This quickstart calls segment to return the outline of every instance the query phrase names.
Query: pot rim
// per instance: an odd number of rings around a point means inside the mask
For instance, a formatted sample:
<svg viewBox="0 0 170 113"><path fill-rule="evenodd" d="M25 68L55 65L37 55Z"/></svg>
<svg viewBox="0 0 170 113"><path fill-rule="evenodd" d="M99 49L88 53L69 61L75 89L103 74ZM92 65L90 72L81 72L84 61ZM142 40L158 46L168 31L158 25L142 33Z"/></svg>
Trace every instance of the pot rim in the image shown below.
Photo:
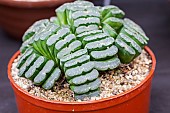
<svg viewBox="0 0 170 113"><path fill-rule="evenodd" d="M52 7L58 5L60 5L66 2L70 2L74 0L39 0L41 1L37 0L27 0L29 1L21 0L0 0L0 5L13 6L13 7L24 8L39 8L48 7Z"/></svg>
<svg viewBox="0 0 170 113"><path fill-rule="evenodd" d="M29 98L35 99L36 100L43 103L43 106L39 105L40 107L44 106L48 108L49 107L44 104L50 104L65 105L72 105L70 106L76 105L80 105L97 104L103 102L109 101L111 100L115 100L119 101L114 103L119 104L128 100L134 97L142 91L143 90L138 88L143 88L143 89L149 84L148 82L152 77L154 73L156 65L156 59L154 54L150 49L149 47L145 46L145 50L148 52L151 57L152 61L152 65L149 73L147 76L141 83L134 87L124 92L117 95L106 98L101 98L103 99L89 101L75 102L66 102L54 100L48 100L40 98L41 97L34 96L30 94L15 83L11 75L11 67L14 60L20 53L20 51L17 51L10 60L8 66L8 77L13 87L21 93L24 94L24 95L27 99L24 99L28 101L28 97ZM55 109L56 108L50 107L51 109ZM85 108L86 110L91 108ZM34 102L31 103L35 104ZM122 98L125 97L127 98ZM101 108L103 108L102 106ZM60 109L61 111L61 108ZM67 112L67 109L66 110Z"/></svg>

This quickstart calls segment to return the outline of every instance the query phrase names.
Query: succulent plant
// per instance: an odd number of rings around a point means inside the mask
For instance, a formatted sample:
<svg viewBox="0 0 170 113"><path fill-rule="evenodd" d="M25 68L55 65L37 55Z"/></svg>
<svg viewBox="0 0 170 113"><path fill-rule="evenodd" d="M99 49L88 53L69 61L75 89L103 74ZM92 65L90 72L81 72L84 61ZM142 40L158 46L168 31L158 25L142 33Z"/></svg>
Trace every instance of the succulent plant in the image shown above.
<svg viewBox="0 0 170 113"><path fill-rule="evenodd" d="M23 43L20 49L21 53L21 57L18 63L17 67L19 70L19 76L25 77L33 81L36 85L40 85L45 89L51 89L55 83L61 76L65 76L66 80L70 84L70 88L75 94L75 99L82 99L86 97L98 96L100 92L100 88L99 87L101 82L99 78L99 71L103 71L110 70L117 68L121 63L129 63L140 54L142 50L149 40L140 26L135 23L130 19L124 18L125 14L122 10L115 6L111 5L102 7L94 6L93 3L86 1L76 1L72 3L66 3L55 10L57 15L58 16L47 19L40 20L34 23L25 33L23 37Z"/></svg>

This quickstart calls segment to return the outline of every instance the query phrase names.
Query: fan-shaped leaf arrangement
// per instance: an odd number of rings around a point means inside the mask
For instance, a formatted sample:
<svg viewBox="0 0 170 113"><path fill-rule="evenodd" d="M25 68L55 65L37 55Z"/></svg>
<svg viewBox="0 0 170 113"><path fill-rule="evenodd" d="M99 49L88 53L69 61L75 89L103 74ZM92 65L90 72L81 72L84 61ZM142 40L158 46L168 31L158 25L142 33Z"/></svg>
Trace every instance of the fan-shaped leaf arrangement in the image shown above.
<svg viewBox="0 0 170 113"><path fill-rule="evenodd" d="M61 76L65 76L67 81L70 85L71 90L74 91L76 99L82 99L85 97L98 96L100 92L99 86L101 82L99 78L99 71L103 71L110 70L117 68L121 63L129 63L136 57L140 54L143 48L147 43L149 39L148 38L140 27L132 21L130 19L124 18L125 14L122 10L115 6L95 7L92 2L84 1L76 1L72 3L67 3L63 5L56 9L57 16L35 22L25 33L23 37L23 43L20 49L21 53L21 59L20 59L17 67L19 68L19 75L27 78L33 81L36 85L40 85L45 89L51 89L55 83Z"/></svg>

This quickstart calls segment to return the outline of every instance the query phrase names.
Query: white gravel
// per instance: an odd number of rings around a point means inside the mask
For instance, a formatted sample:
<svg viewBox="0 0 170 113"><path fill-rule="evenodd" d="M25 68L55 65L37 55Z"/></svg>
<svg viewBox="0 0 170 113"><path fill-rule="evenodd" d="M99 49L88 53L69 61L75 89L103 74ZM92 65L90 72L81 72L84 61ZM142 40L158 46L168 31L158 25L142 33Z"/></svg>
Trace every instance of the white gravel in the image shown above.
<svg viewBox="0 0 170 113"><path fill-rule="evenodd" d="M134 61L129 64L123 64L118 68L115 70L104 72L100 72L101 76L100 78L102 82L101 87L100 85L101 92L99 97L85 98L84 101L94 100L98 100L102 98L106 98L112 96L117 95L130 89L141 83L141 81L145 79L149 72L152 64L152 61L150 57L147 52L143 50L140 56L135 59ZM14 60L14 62L11 69L12 76L16 84L26 91L30 93L32 95L42 98L50 100L54 100L70 102L76 101L81 102L81 100L74 100L74 96L73 92L69 89L69 84L65 82L56 83L52 90L45 90L42 88L34 85L31 81L27 79L22 77L18 77L18 73L19 71L16 67L17 64L19 59L20 59L20 56L18 56L18 58Z"/></svg>

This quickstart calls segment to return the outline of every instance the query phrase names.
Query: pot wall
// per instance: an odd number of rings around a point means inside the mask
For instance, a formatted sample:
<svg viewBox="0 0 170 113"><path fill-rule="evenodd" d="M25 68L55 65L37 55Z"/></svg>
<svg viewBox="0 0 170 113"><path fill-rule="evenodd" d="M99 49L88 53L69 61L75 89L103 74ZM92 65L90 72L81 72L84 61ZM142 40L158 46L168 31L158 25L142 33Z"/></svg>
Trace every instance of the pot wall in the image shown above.
<svg viewBox="0 0 170 113"><path fill-rule="evenodd" d="M151 70L149 74L140 84L133 88L127 91L116 96L111 97L99 100L87 102L71 102L73 103L66 102L52 101L44 100L34 96L31 96L28 92L24 91L18 86L14 83L13 79L12 79L10 71L13 60L18 56L19 52L18 52L14 55L9 63L8 68L8 76L12 85L13 89L15 93L16 99L17 104L19 113L63 113L74 112L72 111L79 113L149 113L150 93L151 87L151 83L153 76L155 68L156 62L155 57L151 50L147 47L145 47L146 51L149 53L152 58L153 63L152 66Z"/></svg>
<svg viewBox="0 0 170 113"><path fill-rule="evenodd" d="M36 21L41 19L48 18L55 15L55 11L54 11L57 7L66 2L70 2L74 0L51 0L45 1L47 0L41 1L36 1L32 2L26 1L5 0L0 0L0 25L4 30L15 38L17 39L21 39L24 33L28 28L30 26Z"/></svg>
<svg viewBox="0 0 170 113"><path fill-rule="evenodd" d="M22 36L29 26L35 22L37 20L44 18L48 18L54 15L55 15L55 11L54 13L55 8L41 8L35 9L21 8L6 6L2 6L4 5L0 6L0 13L1 17L0 20L0 24L4 30L15 38L20 39L22 38Z"/></svg>
<svg viewBox="0 0 170 113"><path fill-rule="evenodd" d="M117 105L111 106L105 108L93 110L81 111L76 111L76 108L74 111L76 113L149 113L150 94L151 84L151 80L147 82L149 82L149 85L139 94L133 98ZM54 110L47 108L42 107L34 105L34 101L33 103L31 103L25 100L15 91L16 101L19 113L66 113L73 112L74 107L74 105L73 104L69 111L65 111L65 107L63 106L59 106L64 110L62 111L58 110ZM100 106L105 106L105 104L110 105L109 101L108 103L104 103L104 104L100 103ZM89 109L85 105L83 109ZM128 99L128 95L126 95L127 97ZM123 96L122 98L124 98ZM114 101L113 99L112 101ZM92 105L91 107L93 107ZM57 107L57 104L56 105Z"/></svg>

